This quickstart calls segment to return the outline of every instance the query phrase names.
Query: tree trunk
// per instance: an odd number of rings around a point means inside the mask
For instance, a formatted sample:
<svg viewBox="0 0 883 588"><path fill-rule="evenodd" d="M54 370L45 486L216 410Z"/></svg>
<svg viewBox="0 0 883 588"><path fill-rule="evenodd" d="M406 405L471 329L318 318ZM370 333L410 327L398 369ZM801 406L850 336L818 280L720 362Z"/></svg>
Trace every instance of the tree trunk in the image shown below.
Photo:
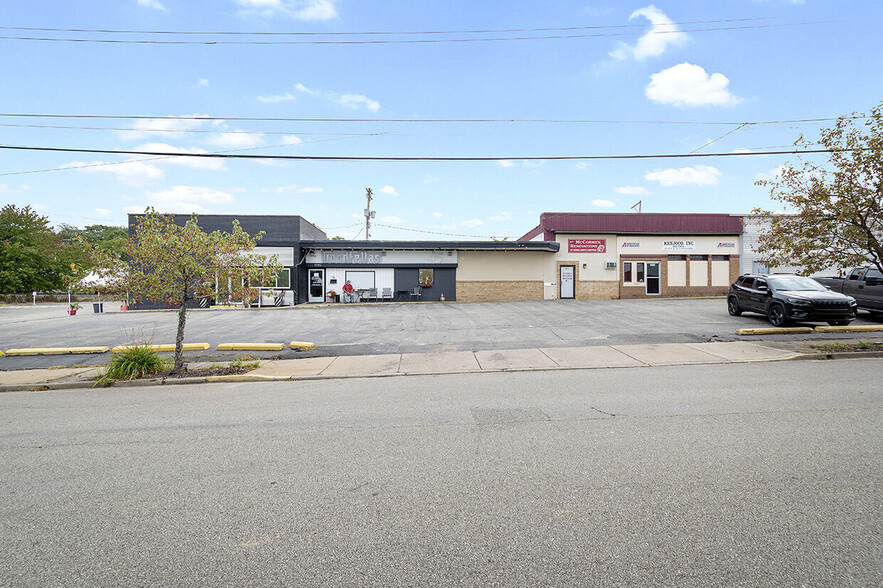
<svg viewBox="0 0 883 588"><path fill-rule="evenodd" d="M177 330L175 346L173 373L177 373L183 370L183 342L186 317L186 296L184 296L179 309Z"/></svg>

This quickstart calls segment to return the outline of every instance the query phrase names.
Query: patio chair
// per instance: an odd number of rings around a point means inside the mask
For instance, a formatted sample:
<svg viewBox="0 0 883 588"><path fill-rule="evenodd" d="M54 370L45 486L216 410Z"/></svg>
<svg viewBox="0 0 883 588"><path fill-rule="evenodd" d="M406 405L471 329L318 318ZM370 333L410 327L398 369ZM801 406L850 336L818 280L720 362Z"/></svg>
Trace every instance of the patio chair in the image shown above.
<svg viewBox="0 0 883 588"><path fill-rule="evenodd" d="M413 289L410 294L411 298L412 301L416 299L416 300L420 300L422 295L422 288L418 286Z"/></svg>
<svg viewBox="0 0 883 588"><path fill-rule="evenodd" d="M367 290L366 299L366 301L370 301L369 302L378 300L377 299L377 289L373 288Z"/></svg>
<svg viewBox="0 0 883 588"><path fill-rule="evenodd" d="M393 297L392 288L383 288L382 291L382 299L384 300L388 300L392 301Z"/></svg>

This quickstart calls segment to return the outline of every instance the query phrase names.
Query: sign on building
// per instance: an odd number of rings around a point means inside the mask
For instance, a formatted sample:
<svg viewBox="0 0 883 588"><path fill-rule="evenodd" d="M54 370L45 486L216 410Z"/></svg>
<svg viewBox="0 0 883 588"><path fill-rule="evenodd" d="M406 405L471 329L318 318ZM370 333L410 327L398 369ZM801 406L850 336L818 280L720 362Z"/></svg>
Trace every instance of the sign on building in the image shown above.
<svg viewBox="0 0 883 588"><path fill-rule="evenodd" d="M606 253L606 239L568 239L568 253Z"/></svg>
<svg viewBox="0 0 883 588"><path fill-rule="evenodd" d="M696 248L694 240L664 240L662 250L676 250L680 251L687 250L695 250Z"/></svg>

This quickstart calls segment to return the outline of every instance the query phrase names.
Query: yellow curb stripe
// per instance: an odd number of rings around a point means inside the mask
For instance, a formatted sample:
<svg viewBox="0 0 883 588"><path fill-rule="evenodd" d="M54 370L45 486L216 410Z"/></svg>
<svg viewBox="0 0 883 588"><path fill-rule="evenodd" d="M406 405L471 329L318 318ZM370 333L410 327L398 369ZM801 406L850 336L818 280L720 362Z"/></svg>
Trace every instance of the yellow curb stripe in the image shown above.
<svg viewBox="0 0 883 588"><path fill-rule="evenodd" d="M812 333L813 329L809 327L790 327L788 328L758 328L738 329L736 332L737 335L754 335L777 334L805 334Z"/></svg>
<svg viewBox="0 0 883 588"><path fill-rule="evenodd" d="M856 326L819 326L815 328L815 332L876 332L883 331L883 325L879 326L873 325L858 325Z"/></svg>
<svg viewBox="0 0 883 588"><path fill-rule="evenodd" d="M281 351L283 347L283 343L224 343L217 345L216 349L220 351L242 350L245 351Z"/></svg>
<svg viewBox="0 0 883 588"><path fill-rule="evenodd" d="M6 351L6 356L22 356L45 355L78 354L99 354L107 352L110 348L106 347L82 347L60 348L34 348L10 349Z"/></svg>
<svg viewBox="0 0 883 588"><path fill-rule="evenodd" d="M189 344L183 344L182 351L207 350L211 347L209 343L191 343ZM175 344L163 344L161 345L151 345L145 346L149 349L160 352L175 352ZM118 346L111 349L112 353L121 353L134 348L138 346Z"/></svg>
<svg viewBox="0 0 883 588"><path fill-rule="evenodd" d="M290 349L313 349L316 347L315 344L316 343L308 342L290 341Z"/></svg>

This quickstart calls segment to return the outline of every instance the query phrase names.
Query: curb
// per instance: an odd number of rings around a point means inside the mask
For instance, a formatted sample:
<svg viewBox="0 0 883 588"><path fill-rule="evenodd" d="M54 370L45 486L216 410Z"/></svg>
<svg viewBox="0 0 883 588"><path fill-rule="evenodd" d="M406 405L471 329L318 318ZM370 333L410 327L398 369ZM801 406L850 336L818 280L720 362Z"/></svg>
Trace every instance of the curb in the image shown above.
<svg viewBox="0 0 883 588"><path fill-rule="evenodd" d="M284 348L282 343L223 343L217 345L216 349L219 351L233 351L237 350L246 351L280 351Z"/></svg>
<svg viewBox="0 0 883 588"><path fill-rule="evenodd" d="M23 356L46 355L79 354L102 354L107 352L109 348L105 346L98 346L94 347L51 348L35 348L7 349L6 356ZM4 355L1 351L0 355Z"/></svg>
<svg viewBox="0 0 883 588"><path fill-rule="evenodd" d="M883 331L883 326L867 325L858 325L856 326L819 326L815 327L815 332L832 333L848 333L853 332L857 333L872 332L878 332Z"/></svg>
<svg viewBox="0 0 883 588"><path fill-rule="evenodd" d="M772 327L768 328L755 328L737 329L735 333L737 335L756 335L779 334L808 334L813 332L812 327L783 327L781 328Z"/></svg>

